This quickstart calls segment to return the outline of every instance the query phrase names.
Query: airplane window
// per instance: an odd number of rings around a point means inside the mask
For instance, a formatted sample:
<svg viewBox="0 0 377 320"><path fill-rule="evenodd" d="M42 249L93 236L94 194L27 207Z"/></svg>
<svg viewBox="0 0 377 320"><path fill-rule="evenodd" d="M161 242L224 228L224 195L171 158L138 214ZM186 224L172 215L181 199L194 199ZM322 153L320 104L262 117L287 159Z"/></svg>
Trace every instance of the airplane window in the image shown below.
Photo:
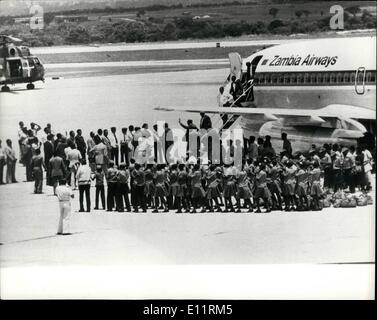
<svg viewBox="0 0 377 320"><path fill-rule="evenodd" d="M349 83L350 79L350 75L349 72L345 72L344 75L344 81L345 83Z"/></svg>
<svg viewBox="0 0 377 320"><path fill-rule="evenodd" d="M371 77L370 81L372 82L376 82L376 72L371 72Z"/></svg>
<svg viewBox="0 0 377 320"><path fill-rule="evenodd" d="M290 82L290 74L285 74L284 77L284 82L285 84L289 84Z"/></svg>
<svg viewBox="0 0 377 320"><path fill-rule="evenodd" d="M311 83L316 83L316 75L317 74L313 73L311 75Z"/></svg>
<svg viewBox="0 0 377 320"><path fill-rule="evenodd" d="M367 72L366 75L366 82L370 82L371 74L371 72Z"/></svg>
<svg viewBox="0 0 377 320"><path fill-rule="evenodd" d="M273 74L271 78L271 82L274 84L278 83L277 82L277 75L275 74Z"/></svg>
<svg viewBox="0 0 377 320"><path fill-rule="evenodd" d="M278 81L280 84L284 83L284 78L283 74L279 74L278 77Z"/></svg>
<svg viewBox="0 0 377 320"><path fill-rule="evenodd" d="M338 73L337 76L337 83L343 83L343 74L342 73Z"/></svg>
<svg viewBox="0 0 377 320"><path fill-rule="evenodd" d="M271 78L269 74L266 74L265 77L265 83L267 84L271 83Z"/></svg>
<svg viewBox="0 0 377 320"><path fill-rule="evenodd" d="M297 80L296 75L295 73L292 73L290 77L290 82L292 83L296 83Z"/></svg>
<svg viewBox="0 0 377 320"><path fill-rule="evenodd" d="M297 74L297 83L303 83L303 78L302 74Z"/></svg>
<svg viewBox="0 0 377 320"><path fill-rule="evenodd" d="M335 83L336 81L336 74L335 73L331 73L330 76L330 83Z"/></svg>
<svg viewBox="0 0 377 320"><path fill-rule="evenodd" d="M317 83L322 83L322 79L323 81L322 77L322 73L317 73L316 79Z"/></svg>
<svg viewBox="0 0 377 320"><path fill-rule="evenodd" d="M329 75L326 71L323 75L323 83L328 83L329 81Z"/></svg>
<svg viewBox="0 0 377 320"><path fill-rule="evenodd" d="M259 74L258 79L258 83L263 84L265 83L265 75L263 74Z"/></svg>
<svg viewBox="0 0 377 320"><path fill-rule="evenodd" d="M305 73L304 78L304 83L310 83L310 77L309 73Z"/></svg>
<svg viewBox="0 0 377 320"><path fill-rule="evenodd" d="M351 75L351 82L355 82L355 76L356 72L352 72Z"/></svg>

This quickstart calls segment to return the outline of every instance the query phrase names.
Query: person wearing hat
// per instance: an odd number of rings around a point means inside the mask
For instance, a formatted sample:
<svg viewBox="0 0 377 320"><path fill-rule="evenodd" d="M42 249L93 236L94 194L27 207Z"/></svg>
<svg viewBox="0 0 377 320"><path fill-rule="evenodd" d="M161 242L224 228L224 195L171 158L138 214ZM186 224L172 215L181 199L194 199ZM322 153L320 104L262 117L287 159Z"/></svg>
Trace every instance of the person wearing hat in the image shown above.
<svg viewBox="0 0 377 320"><path fill-rule="evenodd" d="M91 179L96 181L95 182L95 186L96 190L95 197L95 205L94 210L99 210L99 197L101 197L101 199L102 209L105 210L105 199L104 180L105 178L103 170L101 165L97 165L96 167L96 171L94 174L92 173Z"/></svg>

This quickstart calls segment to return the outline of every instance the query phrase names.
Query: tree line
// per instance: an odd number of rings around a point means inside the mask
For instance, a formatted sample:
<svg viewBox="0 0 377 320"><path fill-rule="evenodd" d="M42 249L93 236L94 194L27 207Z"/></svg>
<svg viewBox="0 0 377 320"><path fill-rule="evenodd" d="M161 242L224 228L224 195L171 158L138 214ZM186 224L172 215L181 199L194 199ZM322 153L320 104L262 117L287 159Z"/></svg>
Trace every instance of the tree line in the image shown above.
<svg viewBox="0 0 377 320"><path fill-rule="evenodd" d="M54 15L48 14L44 18L46 26L43 30L32 30L27 26L23 26L1 23L0 33L21 37L29 46L45 46L69 44L103 43L160 41L186 39L198 39L232 37L253 34L257 35L266 34L277 34L288 35L298 33L312 33L330 30L329 23L330 15L322 15L316 20L303 19L312 13L307 10L299 10L295 12L296 19L286 20L279 19L279 10L270 8L268 12L274 19L270 22L262 21L249 22L245 21L230 22L226 23L219 21L208 19L193 20L191 16L183 16L169 19L149 17L132 21L95 21L52 23ZM357 29L371 29L376 28L376 18L367 11L361 11L354 7L345 11L345 21L344 25L346 30Z"/></svg>

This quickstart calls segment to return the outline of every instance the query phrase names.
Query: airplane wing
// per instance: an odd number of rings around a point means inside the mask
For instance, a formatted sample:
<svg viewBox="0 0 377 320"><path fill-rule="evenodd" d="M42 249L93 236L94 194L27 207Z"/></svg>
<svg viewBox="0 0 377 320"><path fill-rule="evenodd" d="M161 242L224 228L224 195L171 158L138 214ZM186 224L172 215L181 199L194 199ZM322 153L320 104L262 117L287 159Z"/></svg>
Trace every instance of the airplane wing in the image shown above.
<svg viewBox="0 0 377 320"><path fill-rule="evenodd" d="M302 117L309 118L317 122L325 122L324 118L353 119L361 119L376 120L376 112L377 111L360 107L349 105L334 104L318 109L294 109L272 108L267 108L233 107L229 108L225 107L222 108L218 107L211 107L207 108L199 107L184 107L180 108L178 107L174 108L166 107L156 107L155 110L164 111L178 111L200 113L200 112L220 114L249 115L264 115L267 120L278 120L279 118L290 117Z"/></svg>

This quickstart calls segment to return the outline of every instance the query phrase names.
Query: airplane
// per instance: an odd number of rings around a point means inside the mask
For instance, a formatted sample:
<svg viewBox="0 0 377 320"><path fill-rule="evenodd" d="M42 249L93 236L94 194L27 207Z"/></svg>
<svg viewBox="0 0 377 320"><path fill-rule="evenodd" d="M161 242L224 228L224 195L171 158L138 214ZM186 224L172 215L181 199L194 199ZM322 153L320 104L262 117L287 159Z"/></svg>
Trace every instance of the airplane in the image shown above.
<svg viewBox="0 0 377 320"><path fill-rule="evenodd" d="M356 37L307 40L273 46L256 52L244 59L237 53L230 53L230 74L224 85L224 96L229 96L231 91L231 77L239 78L243 86L243 93L230 104L213 107L157 107L156 110L169 111L204 112L208 114L229 114L230 118L223 128L242 127L245 137L271 135L273 146L279 150L281 146L281 133L286 132L295 150L307 150L314 144L318 146L328 143L337 143L346 146L354 145L358 140L366 137L375 139L376 113L376 35L367 37Z"/></svg>
<svg viewBox="0 0 377 320"><path fill-rule="evenodd" d="M35 56L31 54L29 48L25 46L18 46L14 45L23 42L19 39L11 36L0 35L0 83L2 92L9 92L10 90L8 84L27 83L27 89L31 90L35 88L33 82L40 81L44 81L45 70L40 60Z"/></svg>

